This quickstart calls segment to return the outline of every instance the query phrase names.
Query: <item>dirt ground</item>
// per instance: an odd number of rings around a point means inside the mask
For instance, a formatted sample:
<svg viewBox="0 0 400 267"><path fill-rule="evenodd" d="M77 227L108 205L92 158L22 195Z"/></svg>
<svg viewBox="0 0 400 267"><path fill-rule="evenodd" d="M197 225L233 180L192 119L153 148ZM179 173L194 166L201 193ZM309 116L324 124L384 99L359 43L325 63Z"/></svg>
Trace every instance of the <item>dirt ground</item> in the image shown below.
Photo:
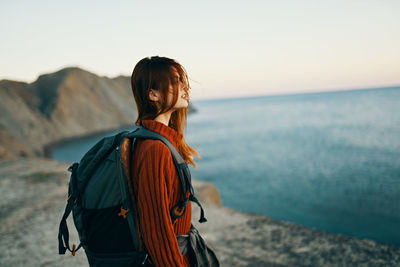
<svg viewBox="0 0 400 267"><path fill-rule="evenodd" d="M231 209L213 204L217 196L209 190L203 190L207 185L198 181L195 185L199 192L208 192L208 194L200 196L204 203L208 222L200 225L197 221L199 217L199 210L193 204L193 224L197 227L204 238L214 249L221 262L221 266L400 266L400 248L370 241L322 232L294 224L274 220L268 217L238 212ZM88 266L84 251L78 251L75 257L69 254L63 255L58 255L58 243L57 238L59 222L65 207L69 174L66 170L69 165L49 160L32 159L6 160L0 160L0 266ZM73 225L72 218L68 221L71 237L71 243L78 243L77 235Z"/></svg>

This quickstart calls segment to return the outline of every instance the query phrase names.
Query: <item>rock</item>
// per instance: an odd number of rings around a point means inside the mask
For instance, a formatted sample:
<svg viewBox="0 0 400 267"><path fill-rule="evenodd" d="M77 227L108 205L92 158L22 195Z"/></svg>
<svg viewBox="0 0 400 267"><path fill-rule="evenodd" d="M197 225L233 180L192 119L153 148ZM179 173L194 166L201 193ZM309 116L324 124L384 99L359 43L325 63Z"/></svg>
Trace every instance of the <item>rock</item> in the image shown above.
<svg viewBox="0 0 400 267"><path fill-rule="evenodd" d="M217 189L214 184L207 182L202 181L193 179L192 183L195 189L195 193L197 198L199 199L201 203L212 204L218 206L222 206L222 203Z"/></svg>
<svg viewBox="0 0 400 267"><path fill-rule="evenodd" d="M118 128L125 125L132 125L136 119L137 111L131 90L129 77L120 77L113 79L99 76L79 68L73 67L60 70L54 73L41 75L36 81L30 84L5 80L0 81L0 111L2 115L0 122L1 131L0 146L1 150L9 152L0 154L2 158L17 156L22 152L28 155L44 156L44 146L62 139L69 137ZM12 137L17 146L10 147L8 140Z"/></svg>

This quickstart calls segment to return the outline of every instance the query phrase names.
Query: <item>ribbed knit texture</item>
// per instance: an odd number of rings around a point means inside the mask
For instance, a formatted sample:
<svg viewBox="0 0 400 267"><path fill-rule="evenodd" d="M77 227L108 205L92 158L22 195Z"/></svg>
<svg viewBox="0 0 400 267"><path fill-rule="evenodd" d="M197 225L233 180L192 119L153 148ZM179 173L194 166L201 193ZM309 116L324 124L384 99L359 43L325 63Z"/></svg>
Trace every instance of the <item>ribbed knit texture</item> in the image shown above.
<svg viewBox="0 0 400 267"><path fill-rule="evenodd" d="M132 176L135 194L137 198L137 202L141 232L144 244L153 262L157 266L190 266L188 255L182 256L179 250L176 235L188 234L191 226L191 203L188 204L186 213L183 217L178 219L172 224L170 213L171 208L175 206L182 197L182 192L180 182L172 158L171 153L167 146L160 141L147 139L138 139L136 145L132 159L132 166L133 174ZM141 124L145 127L159 133L165 137L177 148L183 136L172 128L154 120L144 120Z"/></svg>

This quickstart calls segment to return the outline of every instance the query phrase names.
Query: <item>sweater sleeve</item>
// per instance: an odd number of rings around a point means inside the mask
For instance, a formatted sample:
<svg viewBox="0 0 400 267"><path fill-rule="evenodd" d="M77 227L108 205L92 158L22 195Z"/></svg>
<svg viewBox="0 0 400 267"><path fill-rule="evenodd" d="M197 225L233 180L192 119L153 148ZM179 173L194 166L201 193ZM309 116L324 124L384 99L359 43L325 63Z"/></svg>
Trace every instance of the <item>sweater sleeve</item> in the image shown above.
<svg viewBox="0 0 400 267"><path fill-rule="evenodd" d="M143 162L139 171L138 202L138 208L141 230L144 244L152 260L156 266L185 266L183 258L180 252L171 220L169 206L169 196L166 182L172 175L176 175L176 172L169 149L159 141L155 141L144 153L143 158Z"/></svg>

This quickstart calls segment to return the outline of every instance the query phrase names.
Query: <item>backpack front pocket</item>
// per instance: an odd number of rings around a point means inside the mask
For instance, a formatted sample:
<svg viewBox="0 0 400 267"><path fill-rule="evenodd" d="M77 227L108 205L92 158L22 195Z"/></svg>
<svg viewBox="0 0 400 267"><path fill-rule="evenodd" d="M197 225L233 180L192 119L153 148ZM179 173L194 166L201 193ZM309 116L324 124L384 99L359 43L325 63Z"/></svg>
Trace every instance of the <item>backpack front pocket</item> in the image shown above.
<svg viewBox="0 0 400 267"><path fill-rule="evenodd" d="M86 230L86 245L91 252L95 253L113 253L134 251L135 249L132 239L127 218L127 213L132 211L123 208L122 204L111 207L100 209L83 209L82 213L83 217L83 223Z"/></svg>

